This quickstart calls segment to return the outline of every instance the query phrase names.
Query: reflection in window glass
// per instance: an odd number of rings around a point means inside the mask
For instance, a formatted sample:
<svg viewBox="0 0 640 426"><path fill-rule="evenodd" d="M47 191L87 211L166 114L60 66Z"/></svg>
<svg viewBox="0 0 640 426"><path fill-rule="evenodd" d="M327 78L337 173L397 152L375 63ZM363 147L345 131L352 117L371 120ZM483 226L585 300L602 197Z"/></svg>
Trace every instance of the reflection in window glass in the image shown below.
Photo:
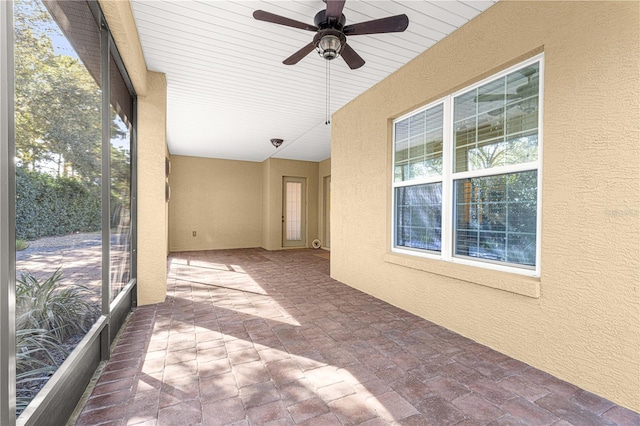
<svg viewBox="0 0 640 426"><path fill-rule="evenodd" d="M110 301L114 298L130 280L131 254L131 163L130 152L131 142L130 138L131 132L129 127L112 108L111 155L111 214L110 219L111 249L110 253L111 263L111 273L110 278L111 288Z"/></svg>
<svg viewBox="0 0 640 426"><path fill-rule="evenodd" d="M459 180L455 181L455 254L459 255L524 265L535 266L536 256L537 171L525 172Z"/></svg>
<svg viewBox="0 0 640 426"><path fill-rule="evenodd" d="M302 240L302 183L298 182L286 182L286 240L291 241L298 241Z"/></svg>
<svg viewBox="0 0 640 426"><path fill-rule="evenodd" d="M395 124L395 156L394 181L398 182L442 175L443 129L443 105L441 104L411 116Z"/></svg>
<svg viewBox="0 0 640 426"><path fill-rule="evenodd" d="M131 277L131 196L131 128L133 109L133 99L116 64L115 60L111 54L109 63L110 83L111 123L110 132L110 171L111 175L110 222L110 300L111 302L127 284Z"/></svg>
<svg viewBox="0 0 640 426"><path fill-rule="evenodd" d="M395 202L396 208L396 218L395 245L403 247L421 249L439 252L441 248L442 198L442 183L438 183L401 187L395 188L396 198Z"/></svg>
<svg viewBox="0 0 640 426"><path fill-rule="evenodd" d="M14 3L16 186L16 235L20 249L16 254L17 285L16 292L16 375L17 415L21 413L82 338L99 315L101 300L101 134L100 41L99 29L85 2L46 2L18 0ZM56 21L66 22L63 32ZM70 20L81 25L68 25Z"/></svg>
<svg viewBox="0 0 640 426"><path fill-rule="evenodd" d="M458 92L444 97L428 108L421 108L394 121L393 134L393 251L409 254L419 252L426 257L531 275L538 275L539 237L538 223L539 169L539 152L542 141L539 120L541 113L543 56L539 55Z"/></svg>
<svg viewBox="0 0 640 426"><path fill-rule="evenodd" d="M537 161L538 139L539 64L535 63L456 97L454 101L454 128L455 148L454 173L462 172Z"/></svg>

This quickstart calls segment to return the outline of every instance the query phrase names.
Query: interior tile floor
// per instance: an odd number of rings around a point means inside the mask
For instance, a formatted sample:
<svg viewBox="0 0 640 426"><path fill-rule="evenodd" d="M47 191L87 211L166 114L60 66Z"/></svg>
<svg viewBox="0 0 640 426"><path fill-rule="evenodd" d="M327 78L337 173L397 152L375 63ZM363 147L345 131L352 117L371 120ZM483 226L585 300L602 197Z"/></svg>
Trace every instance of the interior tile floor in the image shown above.
<svg viewBox="0 0 640 426"><path fill-rule="evenodd" d="M136 308L75 425L93 425L425 425L640 425L639 415L505 355L331 279L326 253L310 250L268 252L260 249L176 253L170 257L167 302Z"/></svg>

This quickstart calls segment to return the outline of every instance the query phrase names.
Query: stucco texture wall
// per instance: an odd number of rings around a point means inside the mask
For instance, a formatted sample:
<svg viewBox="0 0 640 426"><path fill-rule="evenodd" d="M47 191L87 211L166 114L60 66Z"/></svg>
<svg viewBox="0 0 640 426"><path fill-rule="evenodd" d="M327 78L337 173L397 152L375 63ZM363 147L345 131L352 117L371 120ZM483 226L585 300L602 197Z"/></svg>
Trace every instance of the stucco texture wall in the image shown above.
<svg viewBox="0 0 640 426"><path fill-rule="evenodd" d="M138 305L164 302L166 294L166 253L167 241L165 185L166 121L166 79L163 73L147 72L146 96L138 96L138 173L137 177L138 181L137 259Z"/></svg>
<svg viewBox="0 0 640 426"><path fill-rule="evenodd" d="M165 201L165 160L167 148L166 141L166 79L164 74L147 71L130 2L119 0L98 0L138 97L137 120L138 219L137 238L138 243L137 258L137 277L138 305L163 302L166 294L166 262L168 234L167 225L167 207Z"/></svg>
<svg viewBox="0 0 640 426"><path fill-rule="evenodd" d="M169 206L170 251L183 251L260 247L262 240L262 163L181 156L171 156L172 168L170 182L172 195ZM191 235L196 231L196 236Z"/></svg>
<svg viewBox="0 0 640 426"><path fill-rule="evenodd" d="M147 69L141 46L137 29L130 1L126 0L99 0L99 4L106 19L128 74L138 96L145 96L147 93Z"/></svg>
<svg viewBox="0 0 640 426"><path fill-rule="evenodd" d="M332 277L360 289L636 411L640 411L640 111L640 2L500 2L334 114L332 134ZM391 120L543 50L545 59L542 178L542 240L541 277L530 282L514 275L477 269L482 279L475 280L473 267L449 273L449 265L438 261L424 262L390 253L391 189ZM520 284L532 287L521 294L514 288Z"/></svg>
<svg viewBox="0 0 640 426"><path fill-rule="evenodd" d="M323 248L330 248L330 235L327 235L329 230L326 228L330 227L330 221L326 220L328 214L330 209L330 204L326 198L326 191L330 191L330 188L327 188L327 179L330 179L331 173L331 161L330 158L318 163L318 237L320 240Z"/></svg>
<svg viewBox="0 0 640 426"><path fill-rule="evenodd" d="M312 162L291 160L271 158L262 163L264 167L263 174L265 192L263 196L263 203L264 225L262 247L268 250L278 250L283 248L282 237L283 177L296 177L305 178L307 183L306 194L307 233L306 238L308 248L313 239L317 238L318 232L318 163Z"/></svg>

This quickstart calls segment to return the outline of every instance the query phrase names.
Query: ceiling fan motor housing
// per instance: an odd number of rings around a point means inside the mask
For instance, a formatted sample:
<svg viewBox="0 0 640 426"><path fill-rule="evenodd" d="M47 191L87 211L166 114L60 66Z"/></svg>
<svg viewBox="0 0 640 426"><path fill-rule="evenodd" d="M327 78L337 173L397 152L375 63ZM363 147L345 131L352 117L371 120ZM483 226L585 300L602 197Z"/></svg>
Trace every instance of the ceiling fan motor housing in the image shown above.
<svg viewBox="0 0 640 426"><path fill-rule="evenodd" d="M405 31L409 23L408 17L404 14L362 22L345 26L346 18L342 12L346 0L324 0L327 8L318 12L314 18L315 25L310 25L303 22L260 10L254 11L253 15L255 19L316 33L312 41L284 60L284 65L292 65L296 64L314 49L326 60L332 60L340 55L351 69L361 68L366 62L347 42L347 36L352 36L370 34L379 34Z"/></svg>
<svg viewBox="0 0 640 426"><path fill-rule="evenodd" d="M345 15L343 14L340 15L340 19L336 20L335 18L327 19L326 14L326 10L321 10L315 15L314 19L314 23L318 28L322 29L333 28L341 31L346 21Z"/></svg>
<svg viewBox="0 0 640 426"><path fill-rule="evenodd" d="M337 58L346 42L346 38L342 32L346 19L343 13L339 19L331 18L326 16L326 10L321 10L314 16L314 23L319 29L314 38L314 44L320 56L327 60L331 60Z"/></svg>

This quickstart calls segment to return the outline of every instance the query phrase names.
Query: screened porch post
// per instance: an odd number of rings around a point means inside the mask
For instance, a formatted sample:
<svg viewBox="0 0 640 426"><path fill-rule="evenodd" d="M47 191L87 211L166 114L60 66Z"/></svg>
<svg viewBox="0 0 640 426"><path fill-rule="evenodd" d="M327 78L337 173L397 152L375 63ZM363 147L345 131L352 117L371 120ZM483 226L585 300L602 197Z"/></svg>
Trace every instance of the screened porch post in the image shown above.
<svg viewBox="0 0 640 426"><path fill-rule="evenodd" d="M14 152L15 140L13 132L14 127L13 108L13 82L14 78L13 63L13 1L2 1L0 5L0 254L0 324L0 424L11 426L15 425L16 406L15 345L15 226L15 177Z"/></svg>

